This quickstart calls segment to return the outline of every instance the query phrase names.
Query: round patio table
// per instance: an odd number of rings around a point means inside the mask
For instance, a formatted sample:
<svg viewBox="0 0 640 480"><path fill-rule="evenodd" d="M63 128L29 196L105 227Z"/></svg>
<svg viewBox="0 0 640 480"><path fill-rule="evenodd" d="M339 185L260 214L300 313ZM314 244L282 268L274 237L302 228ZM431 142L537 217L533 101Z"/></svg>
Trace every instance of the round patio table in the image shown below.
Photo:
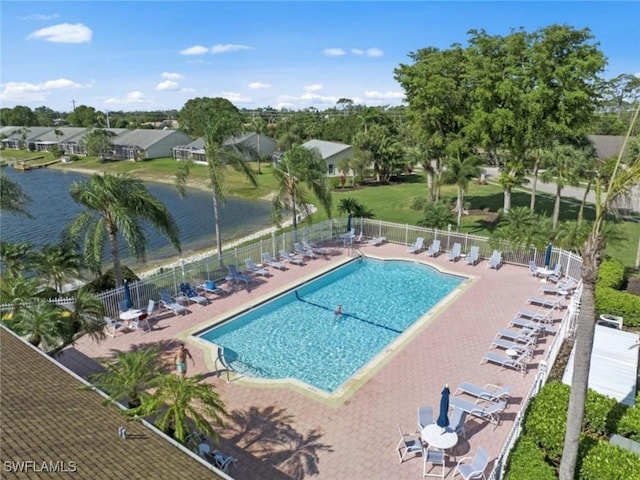
<svg viewBox="0 0 640 480"><path fill-rule="evenodd" d="M443 428L434 423L426 426L421 430L421 439L430 446L438 449L445 450L452 448L458 443L458 436L456 432L449 428Z"/></svg>

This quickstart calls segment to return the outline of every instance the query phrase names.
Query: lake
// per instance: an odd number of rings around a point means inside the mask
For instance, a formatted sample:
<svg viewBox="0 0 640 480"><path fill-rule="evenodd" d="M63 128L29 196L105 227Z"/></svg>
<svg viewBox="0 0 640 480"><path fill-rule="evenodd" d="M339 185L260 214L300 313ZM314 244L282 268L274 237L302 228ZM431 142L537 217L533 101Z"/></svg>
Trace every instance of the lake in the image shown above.
<svg viewBox="0 0 640 480"><path fill-rule="evenodd" d="M29 242L37 246L56 243L60 240L63 229L84 209L69 196L69 188L73 182L87 179L88 175L64 170L41 168L28 171L17 171L10 167L4 167L3 172L19 183L32 199L26 208L35 218L31 219L11 214L0 214L0 239L4 242ZM179 227L183 254L178 253L164 236L159 235L151 226L147 227L147 262L156 264L169 259L188 256L199 250L215 248L214 222L211 194L204 191L191 188L187 190L187 198L181 199L173 185L146 183L147 189L169 209ZM227 198L227 202L219 207L223 243L233 240L272 226L271 213L271 203L267 201L251 201L235 198ZM144 265L130 258L126 244L120 241L121 253L126 265L140 267ZM111 257L107 252L105 262Z"/></svg>

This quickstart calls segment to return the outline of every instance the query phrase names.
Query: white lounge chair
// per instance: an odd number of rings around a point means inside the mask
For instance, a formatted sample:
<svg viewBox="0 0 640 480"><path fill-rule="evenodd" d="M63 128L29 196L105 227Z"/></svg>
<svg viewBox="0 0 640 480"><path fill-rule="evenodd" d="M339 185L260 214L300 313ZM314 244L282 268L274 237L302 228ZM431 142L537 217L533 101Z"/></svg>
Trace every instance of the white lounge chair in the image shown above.
<svg viewBox="0 0 640 480"><path fill-rule="evenodd" d="M454 244L452 249L447 256L448 261L456 261L460 258L461 252L461 244L457 242Z"/></svg>
<svg viewBox="0 0 640 480"><path fill-rule="evenodd" d="M226 286L221 286L216 284L215 281L208 280L200 284L196 284L196 290L200 290L206 293L211 293L219 296L226 295L233 292L233 288Z"/></svg>
<svg viewBox="0 0 640 480"><path fill-rule="evenodd" d="M518 331L506 329L501 329L497 332L496 337L500 337L508 339L514 342L517 342L525 344L530 344L534 345L537 341L537 336L541 330L539 329L530 329L526 327Z"/></svg>
<svg viewBox="0 0 640 480"><path fill-rule="evenodd" d="M511 389L511 386L506 386L502 387L492 384L487 384L483 387L467 382L462 382L458 387L454 393L455 396L459 393L464 393L482 400L486 400L496 402L509 397Z"/></svg>
<svg viewBox="0 0 640 480"><path fill-rule="evenodd" d="M180 284L180 292L182 293L181 297L188 299L188 301L202 305L206 305L209 303L207 298L198 294L196 290L191 287L189 283L185 282Z"/></svg>
<svg viewBox="0 0 640 480"><path fill-rule="evenodd" d="M319 247L315 245L313 245L306 241L303 241L302 244L307 250L311 250L313 252L317 254L326 256L327 255L332 254L330 253L332 252L327 249Z"/></svg>
<svg viewBox="0 0 640 480"><path fill-rule="evenodd" d="M295 264L300 266L305 265L303 259L294 256L284 250L280 250L279 253L281 258L285 260L289 263Z"/></svg>
<svg viewBox="0 0 640 480"><path fill-rule="evenodd" d="M476 265L479 259L479 247L477 246L472 246L469 253L465 259L465 263L469 265Z"/></svg>
<svg viewBox="0 0 640 480"><path fill-rule="evenodd" d="M553 323L553 319L552 317L554 309L542 312L525 309L518 309L517 313L515 318L522 318L534 320L540 322Z"/></svg>
<svg viewBox="0 0 640 480"><path fill-rule="evenodd" d="M281 270L286 270L287 267L282 263L277 261L273 258L269 252L264 252L263 251L262 256L263 263L274 268Z"/></svg>
<svg viewBox="0 0 640 480"><path fill-rule="evenodd" d="M518 317L515 317L510 321L509 326L520 327L518 328L533 330L538 334L541 333L547 333L556 334L555 330L548 324L540 321L526 319Z"/></svg>
<svg viewBox="0 0 640 480"><path fill-rule="evenodd" d="M525 361L528 356L528 352L522 352L516 357L512 357L504 355L501 355L492 351L487 351L484 355L481 363L490 362L500 365L501 369L512 368L519 372L524 376L527 368Z"/></svg>
<svg viewBox="0 0 640 480"><path fill-rule="evenodd" d="M499 268L502 263L502 254L499 250L494 250L490 259L487 266L488 268L499 269Z"/></svg>
<svg viewBox="0 0 640 480"><path fill-rule="evenodd" d="M309 258L314 259L318 258L316 254L311 250L304 248L301 243L297 242L294 242L294 252L300 256L304 258Z"/></svg>
<svg viewBox="0 0 640 480"><path fill-rule="evenodd" d="M410 253L414 253L414 254L418 253L422 250L423 246L424 238L422 237L417 237L417 238L414 244L408 247L407 252Z"/></svg>
<svg viewBox="0 0 640 480"><path fill-rule="evenodd" d="M228 267L229 276L225 278L231 281L239 281L243 282L248 286L249 284L254 282L254 278L248 275L243 274L237 269L236 265L230 264Z"/></svg>
<svg viewBox="0 0 640 480"><path fill-rule="evenodd" d="M528 353L529 358L533 358L534 355L533 344L528 344L517 342L511 341L507 339L500 337L495 337L492 342L491 347L496 347L501 349L514 351L520 353Z"/></svg>
<svg viewBox="0 0 640 480"><path fill-rule="evenodd" d="M496 402L475 403L457 396L452 396L450 399L450 406L457 408L466 412L470 415L486 420L493 425L494 429L501 423L500 413L504 411L507 403L506 398Z"/></svg>
<svg viewBox="0 0 640 480"><path fill-rule="evenodd" d="M386 237L382 236L378 236L380 237L375 237L371 239L368 243L368 245L373 246L378 246L382 244L386 241Z"/></svg>
<svg viewBox="0 0 640 480"><path fill-rule="evenodd" d="M533 305L537 305L546 308L552 308L550 309L560 308L562 305L560 299L554 298L539 297L537 296L532 296L527 298L527 303Z"/></svg>
<svg viewBox="0 0 640 480"><path fill-rule="evenodd" d="M159 303L162 308L173 311L175 315L188 313L188 310L184 306L177 302L175 298L169 294L168 290L160 290L160 301Z"/></svg>
<svg viewBox="0 0 640 480"><path fill-rule="evenodd" d="M441 243L439 239L434 239L431 245L427 251L424 253L428 256L432 257L436 257L440 252L440 243Z"/></svg>
<svg viewBox="0 0 640 480"><path fill-rule="evenodd" d="M268 276L271 274L270 273L267 269L259 267L254 262L252 258L248 258L246 259L245 260L245 265L247 269L247 271L256 275Z"/></svg>

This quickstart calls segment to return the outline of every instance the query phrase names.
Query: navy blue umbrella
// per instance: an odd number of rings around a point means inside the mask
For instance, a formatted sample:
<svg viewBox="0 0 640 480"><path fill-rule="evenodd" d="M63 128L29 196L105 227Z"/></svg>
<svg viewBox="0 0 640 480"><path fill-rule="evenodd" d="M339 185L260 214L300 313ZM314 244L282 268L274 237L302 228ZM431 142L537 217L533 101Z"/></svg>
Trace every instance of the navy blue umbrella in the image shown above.
<svg viewBox="0 0 640 480"><path fill-rule="evenodd" d="M349 214L347 220L347 225L346 229L348 234L351 231L352 227L351 228L352 222L352 218L351 214Z"/></svg>
<svg viewBox="0 0 640 480"><path fill-rule="evenodd" d="M449 406L449 399L450 391L447 384L442 392L440 404L440 412L436 422L438 426L444 429L449 426L448 412Z"/></svg>
<svg viewBox="0 0 640 480"><path fill-rule="evenodd" d="M132 302L131 298L131 294L128 282L126 279L123 281L124 295L124 300L122 305L125 310L125 311L131 309L133 305Z"/></svg>
<svg viewBox="0 0 640 480"><path fill-rule="evenodd" d="M553 244L549 243L546 248L545 253L544 262L545 268L549 268L551 260L552 249L552 245Z"/></svg>

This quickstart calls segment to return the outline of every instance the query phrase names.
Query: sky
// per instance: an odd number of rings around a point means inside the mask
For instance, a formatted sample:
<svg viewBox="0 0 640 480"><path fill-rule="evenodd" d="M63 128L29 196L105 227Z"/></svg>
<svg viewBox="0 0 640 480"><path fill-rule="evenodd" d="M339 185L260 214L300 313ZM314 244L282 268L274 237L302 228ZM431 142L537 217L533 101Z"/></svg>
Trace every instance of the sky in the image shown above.
<svg viewBox="0 0 640 480"><path fill-rule="evenodd" d="M190 99L198 97L226 97L239 108L273 107L279 109L330 108L341 98L351 98L357 105L401 105L404 92L394 78L394 68L410 62L409 54L425 47L447 48L456 42L466 46L469 29L484 30L491 35L506 35L519 27L531 32L553 24L565 24L577 29L588 28L609 62L603 75L607 80L621 74L640 74L640 2L554 1L533 2L521 1L462 2L398 1L295 1L219 2L205 1L45 1L39 2L3 0L0 5L0 107L24 105L34 108L44 105L57 111L71 111L74 105L90 105L97 110L120 111L180 109Z"/></svg>

